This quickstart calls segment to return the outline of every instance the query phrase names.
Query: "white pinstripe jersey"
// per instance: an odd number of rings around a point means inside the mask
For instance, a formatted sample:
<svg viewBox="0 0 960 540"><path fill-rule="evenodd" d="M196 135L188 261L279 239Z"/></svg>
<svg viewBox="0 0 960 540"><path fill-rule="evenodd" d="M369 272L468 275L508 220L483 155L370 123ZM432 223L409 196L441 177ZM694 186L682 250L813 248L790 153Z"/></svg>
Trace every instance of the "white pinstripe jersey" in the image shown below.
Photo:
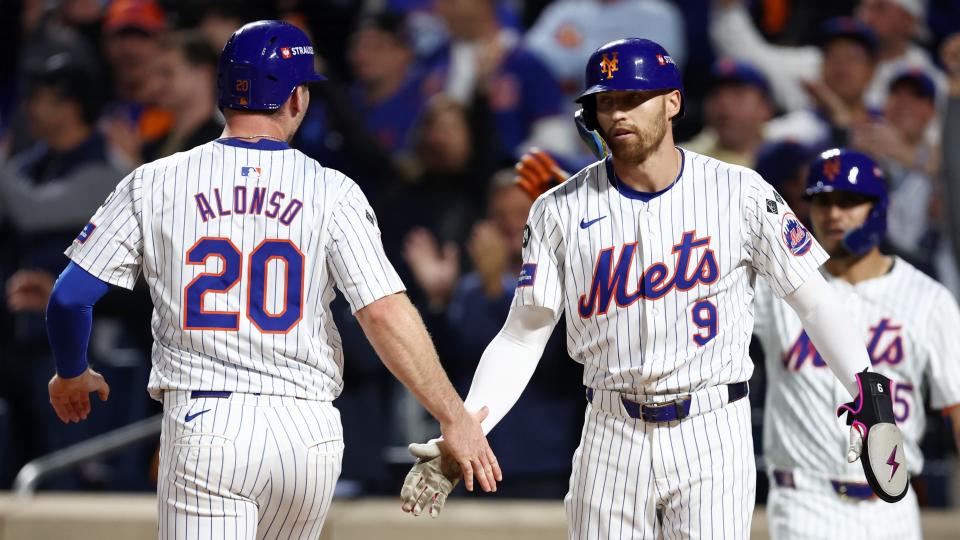
<svg viewBox="0 0 960 540"><path fill-rule="evenodd" d="M266 140L253 143L223 138L139 167L122 181L66 253L77 264L104 281L130 290L142 270L153 300L153 366L148 387L156 399L162 390L216 390L290 396L327 401L334 399L342 388L342 350L329 308L335 285L346 297L354 311L386 295L403 290L403 285L384 254L375 216L360 188L342 173L324 167L283 143Z"/></svg>
<svg viewBox="0 0 960 540"><path fill-rule="evenodd" d="M874 370L892 379L895 418L904 436L910 472L915 475L922 469L923 457L919 447L925 424L924 395L928 395L932 408L939 409L960 403L960 360L955 356L960 349L960 310L955 299L947 289L903 260L895 257L893 269L885 275L853 285L823 272L832 289L853 317L862 333ZM782 469L801 469L841 478L864 479L860 463L848 464L845 459L848 438L844 420L836 417L835 406L850 400L848 395L819 355L802 328L799 318L788 305L775 299L765 287L757 287L755 332L764 348L768 385L764 424L764 456L769 466Z"/></svg>
<svg viewBox="0 0 960 540"><path fill-rule="evenodd" d="M780 297L794 291L827 257L771 186L753 171L682 149L682 170L675 183L654 197L634 191L616 180L610 159L595 163L539 198L532 207L525 237L522 268L513 304L552 308L557 317L566 312L568 352L584 366L584 384L589 387L638 394L673 394L750 379L753 367L747 352L753 324L753 287L758 274L768 277Z"/></svg>

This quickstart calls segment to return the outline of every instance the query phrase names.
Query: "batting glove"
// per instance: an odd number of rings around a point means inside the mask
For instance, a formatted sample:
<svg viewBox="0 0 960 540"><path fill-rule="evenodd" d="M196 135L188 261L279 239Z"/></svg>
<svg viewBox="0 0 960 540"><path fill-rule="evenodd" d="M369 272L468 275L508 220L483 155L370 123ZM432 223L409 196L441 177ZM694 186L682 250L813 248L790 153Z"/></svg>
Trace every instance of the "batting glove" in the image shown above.
<svg viewBox="0 0 960 540"><path fill-rule="evenodd" d="M445 459L436 440L421 444L409 444L408 449L417 460L406 476L401 490L402 510L418 517L426 507L431 518L438 517L448 496L460 480L460 468L453 459Z"/></svg>

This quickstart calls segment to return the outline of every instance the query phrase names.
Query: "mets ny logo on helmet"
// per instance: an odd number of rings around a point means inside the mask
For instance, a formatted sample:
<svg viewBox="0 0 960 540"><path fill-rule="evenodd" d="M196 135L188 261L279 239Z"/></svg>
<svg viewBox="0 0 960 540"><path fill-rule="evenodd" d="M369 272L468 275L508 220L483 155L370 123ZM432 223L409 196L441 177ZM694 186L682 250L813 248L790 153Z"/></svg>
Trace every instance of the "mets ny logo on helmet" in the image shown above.
<svg viewBox="0 0 960 540"><path fill-rule="evenodd" d="M600 63L601 73L606 76L607 79L612 79L615 72L619 70L618 61L618 52L614 51L612 59L608 58L607 54L603 52L602 58Z"/></svg>

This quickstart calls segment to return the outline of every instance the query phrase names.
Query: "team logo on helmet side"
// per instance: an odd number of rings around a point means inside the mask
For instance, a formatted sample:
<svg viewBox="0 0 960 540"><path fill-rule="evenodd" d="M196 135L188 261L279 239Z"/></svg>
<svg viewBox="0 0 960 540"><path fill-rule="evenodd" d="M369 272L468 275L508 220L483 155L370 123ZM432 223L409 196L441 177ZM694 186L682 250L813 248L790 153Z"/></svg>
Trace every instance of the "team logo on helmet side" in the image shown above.
<svg viewBox="0 0 960 540"><path fill-rule="evenodd" d="M613 74L619 70L618 52L614 51L612 54L612 59L608 57L607 53L603 53L600 65L601 73L606 76L607 79L613 79Z"/></svg>
<svg viewBox="0 0 960 540"><path fill-rule="evenodd" d="M824 160L823 165L823 174L829 181L833 182L840 173L841 169L841 164L839 156Z"/></svg>
<svg viewBox="0 0 960 540"><path fill-rule="evenodd" d="M800 256L806 254L810 249L812 245L812 238L808 231L794 214L790 213L785 213L781 222L783 238L786 246L794 256Z"/></svg>

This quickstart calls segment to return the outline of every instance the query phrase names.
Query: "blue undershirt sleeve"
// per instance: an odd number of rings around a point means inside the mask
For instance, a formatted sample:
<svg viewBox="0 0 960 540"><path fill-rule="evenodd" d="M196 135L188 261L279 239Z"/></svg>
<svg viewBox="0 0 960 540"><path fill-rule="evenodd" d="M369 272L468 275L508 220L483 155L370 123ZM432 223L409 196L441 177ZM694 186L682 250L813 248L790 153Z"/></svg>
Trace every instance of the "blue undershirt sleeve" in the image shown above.
<svg viewBox="0 0 960 540"><path fill-rule="evenodd" d="M91 334L93 305L110 289L109 284L95 277L72 261L61 274L55 284L46 310L46 323L48 336L55 361L57 374L65 379L81 375L87 368L87 351Z"/></svg>

